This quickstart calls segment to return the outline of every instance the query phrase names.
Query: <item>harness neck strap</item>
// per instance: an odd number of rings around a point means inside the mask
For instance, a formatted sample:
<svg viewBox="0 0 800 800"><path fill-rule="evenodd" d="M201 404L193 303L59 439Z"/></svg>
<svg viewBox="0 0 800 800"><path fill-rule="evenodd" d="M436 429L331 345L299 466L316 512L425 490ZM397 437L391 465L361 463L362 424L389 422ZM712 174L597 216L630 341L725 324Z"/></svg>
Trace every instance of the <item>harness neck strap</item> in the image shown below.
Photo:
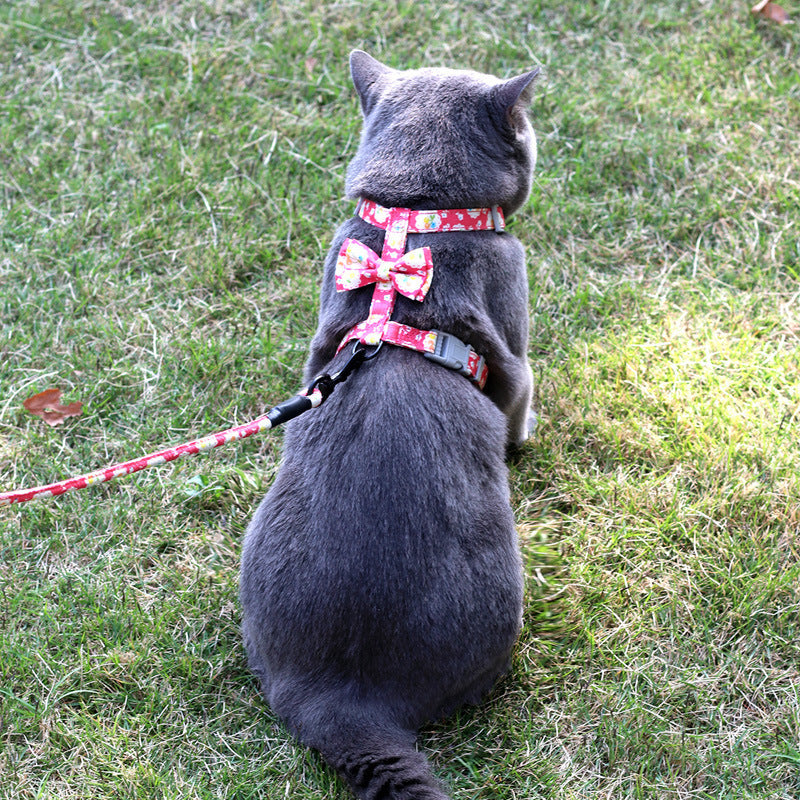
<svg viewBox="0 0 800 800"><path fill-rule="evenodd" d="M487 208L429 210L419 210L387 208L365 198L360 198L355 213L373 226L387 230L391 223L390 218L393 211L408 211L407 233L428 233L462 231L493 230L501 233L505 227L504 213L499 205Z"/></svg>

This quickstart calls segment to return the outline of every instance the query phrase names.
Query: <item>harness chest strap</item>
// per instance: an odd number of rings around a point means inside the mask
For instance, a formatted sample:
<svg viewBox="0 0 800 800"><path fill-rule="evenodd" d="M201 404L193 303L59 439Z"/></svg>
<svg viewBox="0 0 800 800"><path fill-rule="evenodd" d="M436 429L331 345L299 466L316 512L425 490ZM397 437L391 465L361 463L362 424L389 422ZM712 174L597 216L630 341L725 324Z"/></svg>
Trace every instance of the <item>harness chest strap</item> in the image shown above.
<svg viewBox="0 0 800 800"><path fill-rule="evenodd" d="M386 231L381 256L358 240L347 238L343 244L336 264L336 290L344 291L375 283L368 318L354 326L343 338L339 350L349 341L356 339L368 346L384 342L422 352L427 358L459 372L483 389L488 375L485 360L468 345L451 334L435 330L425 331L390 320L397 292L421 303L429 289L434 271L430 249L425 247L406 252L406 234L485 230L504 231L504 219L501 207L420 211L404 208L385 208L372 201L361 199L355 213L368 223Z"/></svg>

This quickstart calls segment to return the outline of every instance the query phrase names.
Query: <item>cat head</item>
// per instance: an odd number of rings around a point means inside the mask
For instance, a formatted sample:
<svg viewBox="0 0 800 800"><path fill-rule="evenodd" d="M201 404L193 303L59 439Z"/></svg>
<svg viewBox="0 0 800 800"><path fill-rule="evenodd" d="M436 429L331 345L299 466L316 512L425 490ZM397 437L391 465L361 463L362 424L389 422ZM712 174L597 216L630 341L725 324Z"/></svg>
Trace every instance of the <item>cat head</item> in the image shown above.
<svg viewBox="0 0 800 800"><path fill-rule="evenodd" d="M406 71L394 70L361 51L352 51L350 58L351 75L360 99L364 122L359 148L347 171L346 189L349 197L363 196L388 207L407 207L420 209L501 206L506 216L522 206L529 193L536 156L536 139L526 114L538 69L504 81L478 72L432 68Z"/></svg>

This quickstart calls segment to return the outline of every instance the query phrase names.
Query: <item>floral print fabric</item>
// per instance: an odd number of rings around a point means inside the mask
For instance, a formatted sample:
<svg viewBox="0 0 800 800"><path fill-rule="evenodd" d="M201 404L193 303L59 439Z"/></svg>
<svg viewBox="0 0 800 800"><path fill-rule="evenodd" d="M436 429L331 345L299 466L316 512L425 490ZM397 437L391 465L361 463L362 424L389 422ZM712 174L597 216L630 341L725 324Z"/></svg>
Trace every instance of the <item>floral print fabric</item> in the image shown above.
<svg viewBox="0 0 800 800"><path fill-rule="evenodd" d="M491 208L427 210L415 211L409 209L407 233L426 233L479 230L492 230L503 231L505 224L503 212L499 205ZM359 203L356 213L369 223L381 228L387 228L387 222L393 209L387 209L372 201L364 199Z"/></svg>

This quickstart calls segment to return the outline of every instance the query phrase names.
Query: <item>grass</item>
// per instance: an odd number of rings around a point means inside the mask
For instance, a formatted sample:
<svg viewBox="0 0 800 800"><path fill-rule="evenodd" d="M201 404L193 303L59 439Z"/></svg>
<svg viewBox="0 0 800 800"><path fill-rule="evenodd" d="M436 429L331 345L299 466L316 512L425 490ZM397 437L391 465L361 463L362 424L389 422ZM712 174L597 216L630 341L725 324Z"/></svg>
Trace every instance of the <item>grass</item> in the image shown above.
<svg viewBox="0 0 800 800"><path fill-rule="evenodd" d="M452 65L510 75L542 62L548 75L531 110L541 149L534 196L510 226L529 251L532 360L542 421L537 435L511 463L513 497L529 580L525 625L510 673L486 703L424 732L421 742L456 798L781 798L800 795L800 472L800 240L798 28L757 22L745 2L388 2L103 2L96 0L13 1L0 7L0 483L5 489L46 482L245 421L296 390L316 315L320 263L333 229L352 209L342 197L344 169L358 138L359 118L345 63L350 48L362 47L397 66ZM346 798L346 791L317 756L295 746L259 698L239 641L236 589L239 546L249 516L275 474L282 436L277 432L59 500L0 511L0 798ZM51 430L22 410L22 399L51 385L86 403L85 415Z"/></svg>

